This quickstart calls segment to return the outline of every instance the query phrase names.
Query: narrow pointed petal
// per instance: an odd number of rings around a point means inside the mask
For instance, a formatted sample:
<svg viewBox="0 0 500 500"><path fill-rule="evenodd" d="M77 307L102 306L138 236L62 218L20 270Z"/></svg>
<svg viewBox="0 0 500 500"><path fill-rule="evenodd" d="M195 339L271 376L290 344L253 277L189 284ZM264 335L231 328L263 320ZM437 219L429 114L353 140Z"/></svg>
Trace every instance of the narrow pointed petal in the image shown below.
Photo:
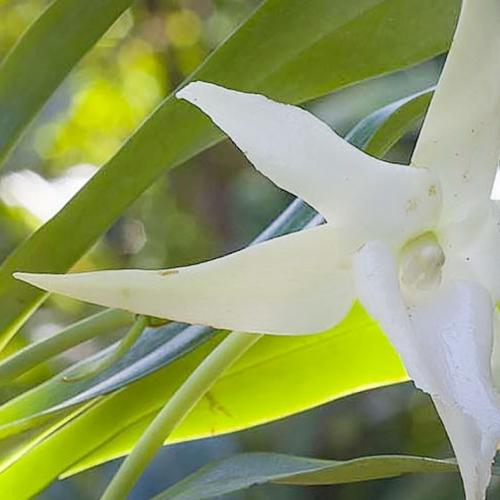
<svg viewBox="0 0 500 500"><path fill-rule="evenodd" d="M425 121L411 163L417 166L431 168L441 176L446 211L450 211L478 197L489 197L496 171L500 150L500 56L500 2L496 0L464 0L460 18L451 49Z"/></svg>
<svg viewBox="0 0 500 500"><path fill-rule="evenodd" d="M350 309L353 299L353 291L349 260L338 254L335 231L326 225L271 240L224 257L189 267L163 271L133 270L108 271L62 275L16 273L16 277L45 290L66 295L81 300L109 307L119 308L142 314L195 324L204 324L223 329L230 329L248 332L283 334L304 334L324 331L338 323Z"/></svg>
<svg viewBox="0 0 500 500"><path fill-rule="evenodd" d="M423 390L428 391L431 386L423 380L427 374L418 369L421 364L419 349L415 348L417 341L399 285L398 274L395 259L391 250L386 244L380 241L371 241L366 244L358 251L353 260L353 268L355 288L360 301L368 313L377 320L404 362L408 375L414 380L419 380Z"/></svg>
<svg viewBox="0 0 500 500"><path fill-rule="evenodd" d="M352 146L310 113L298 107L277 103L263 96L238 92L205 82L194 82L182 89L176 96L194 104L209 116L238 146L258 170L268 177L280 187L295 194L314 207L327 219L338 227L355 227L361 235L360 241L372 238L376 230L379 238L395 235L403 239L426 229L430 224L440 206L439 184L434 176L424 169L385 163L369 156Z"/></svg>
<svg viewBox="0 0 500 500"><path fill-rule="evenodd" d="M389 249L382 243L372 242L359 251L354 261L355 279L360 298L370 315L379 322L400 355L410 376L417 386L431 395L445 427L456 455L464 483L467 500L484 500L486 489L490 480L490 470L500 436L500 402L493 385L490 364L492 349L492 324L493 306L488 292L479 285L468 282L449 283L430 295L418 305L408 309L405 305L398 284L396 264Z"/></svg>
<svg viewBox="0 0 500 500"><path fill-rule="evenodd" d="M463 480L467 500L484 500L486 496L486 491L491 478L491 465L496 454L496 445L499 438L498 432L482 431L472 417L464 412L459 412L454 408L442 402L437 398L433 398L434 404L445 427L456 456L460 458L459 465Z"/></svg>
<svg viewBox="0 0 500 500"><path fill-rule="evenodd" d="M454 449L463 479L467 500L483 500L491 477L491 467L500 437L500 401L493 384L491 369L491 357L493 346L493 307L488 292L480 286L470 282L457 282L440 293L436 299L415 311L413 322L429 364L435 375L433 380L435 385L431 394Z"/></svg>

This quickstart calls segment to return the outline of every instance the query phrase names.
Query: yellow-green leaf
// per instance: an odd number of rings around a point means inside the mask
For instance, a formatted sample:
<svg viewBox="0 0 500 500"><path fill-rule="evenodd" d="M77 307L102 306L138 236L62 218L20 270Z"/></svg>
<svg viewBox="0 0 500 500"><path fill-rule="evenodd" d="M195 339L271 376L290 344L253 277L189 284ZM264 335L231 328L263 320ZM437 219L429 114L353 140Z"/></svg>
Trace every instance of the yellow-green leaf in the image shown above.
<svg viewBox="0 0 500 500"><path fill-rule="evenodd" d="M358 391L377 387L404 380L406 376L397 357L383 335L357 305L346 320L330 334L316 337L290 338L265 338L219 381L225 388L223 406L218 397L219 385L202 401L173 438L183 440L229 432L276 419ZM102 399L92 409L54 433L31 450L27 450L0 478L0 487L11 488L39 462L36 474L31 476L30 491L38 491L60 474L70 474L124 454L130 450L160 407L219 340L219 338L123 390ZM54 379L2 407L2 421L5 425L0 431L10 433L24 423L22 417L30 419L51 411L54 401L72 400L74 390ZM398 118L395 125L391 127L391 117L404 103L399 104L375 113L377 120L367 120L360 133L351 133L349 138L359 146L374 136L381 125L393 136L399 128L399 137L425 109L409 106L405 121ZM373 153L380 156L386 152L382 145L387 145L387 141L379 140L381 147ZM306 216L298 209L299 222L308 222L313 214ZM284 216L279 230L286 230L291 220ZM235 377L232 384L223 383L226 376ZM262 237L276 230L276 223ZM225 409L226 405L234 408L229 414ZM216 419L216 423L206 416L207 412ZM101 394L97 383L95 394ZM114 384L117 373L109 382ZM254 386L256 395L249 390Z"/></svg>
<svg viewBox="0 0 500 500"><path fill-rule="evenodd" d="M173 435L171 442L200 438L234 431L287 416L349 394L405 380L407 376L395 351L373 321L369 319L360 306L355 306L344 322L330 332L321 335L289 338L267 336L261 340L217 382ZM221 337L219 336L189 355L127 387L104 398L51 435L0 475L0 487L4 500L16 500L33 495L61 474L68 475L128 453L155 414Z"/></svg>

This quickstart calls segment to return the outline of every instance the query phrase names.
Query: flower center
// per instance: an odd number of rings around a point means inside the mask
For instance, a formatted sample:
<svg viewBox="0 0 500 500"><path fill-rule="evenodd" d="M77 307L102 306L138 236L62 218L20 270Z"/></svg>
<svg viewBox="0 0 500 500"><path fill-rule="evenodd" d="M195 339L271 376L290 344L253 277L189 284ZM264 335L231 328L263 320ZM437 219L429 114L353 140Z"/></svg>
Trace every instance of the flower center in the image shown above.
<svg viewBox="0 0 500 500"><path fill-rule="evenodd" d="M445 261L445 255L435 236L431 233L426 233L410 241L403 247L400 258L399 275L401 285L413 291L426 291L434 289L441 283L441 273L442 267Z"/></svg>

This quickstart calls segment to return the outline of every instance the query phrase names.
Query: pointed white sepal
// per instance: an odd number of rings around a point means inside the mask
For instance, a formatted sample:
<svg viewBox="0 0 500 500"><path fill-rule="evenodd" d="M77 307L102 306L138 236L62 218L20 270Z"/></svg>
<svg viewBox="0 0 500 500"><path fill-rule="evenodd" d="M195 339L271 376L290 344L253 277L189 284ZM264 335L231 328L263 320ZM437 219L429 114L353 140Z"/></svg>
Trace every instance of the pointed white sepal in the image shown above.
<svg viewBox="0 0 500 500"><path fill-rule="evenodd" d="M493 347L493 308L488 292L479 285L468 282L456 282L443 289L435 299L417 310L413 321L417 335L421 340L423 354L427 359L429 370L434 372L434 387L431 395L452 444L457 459L464 484L467 500L484 500L491 477L491 468L500 438L500 400L493 384L491 369L491 358Z"/></svg>
<svg viewBox="0 0 500 500"><path fill-rule="evenodd" d="M374 237L393 238L400 242L433 226L441 206L439 181L428 170L387 163L369 156L351 145L310 113L298 107L275 102L261 95L251 94L231 90L209 83L199 81L189 84L177 93L177 97L193 103L211 118L237 145L257 169L280 187L296 195L311 205L338 228L345 230L346 236L358 244Z"/></svg>
<svg viewBox="0 0 500 500"><path fill-rule="evenodd" d="M445 216L468 203L489 197L496 172L500 151L500 2L496 0L463 0L462 11L452 45L447 60L421 131L412 160L413 165L433 169L440 177L443 189Z"/></svg>
<svg viewBox="0 0 500 500"><path fill-rule="evenodd" d="M349 257L339 254L336 233L329 225L319 227L278 238L211 261L187 267L169 270L122 270L60 275L16 273L15 277L45 290L96 304L187 323L209 325L217 328L259 333L286 334L307 334L321 332L337 324L349 310L354 299Z"/></svg>

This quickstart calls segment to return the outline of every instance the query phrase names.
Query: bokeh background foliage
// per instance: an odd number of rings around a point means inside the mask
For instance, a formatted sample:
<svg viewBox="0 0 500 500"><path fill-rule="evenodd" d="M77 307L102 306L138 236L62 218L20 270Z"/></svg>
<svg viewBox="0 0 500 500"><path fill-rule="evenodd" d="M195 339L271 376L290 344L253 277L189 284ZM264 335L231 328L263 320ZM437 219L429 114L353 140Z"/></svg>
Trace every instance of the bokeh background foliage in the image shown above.
<svg viewBox="0 0 500 500"><path fill-rule="evenodd" d="M200 113L172 98L170 93L186 79L202 79L249 91L259 91L281 101L304 104L342 134L361 121L351 140L376 155L405 160L411 150L415 127L424 113L430 94L417 95L407 102L397 100L434 85L456 21L460 2L448 0L333 0L301 2L293 0L241 1L134 1L112 0L97 2L16 0L0 3L0 150L5 169L0 182L0 250L5 258L0 270L0 327L5 356L32 341L40 341L71 322L94 312L95 308L54 296L30 319L46 296L10 278L13 270L67 271L103 267L162 267L195 262L242 247L291 200L249 169L240 155ZM2 389L4 404L0 409L0 486L4 498L24 498L37 493L60 475L68 475L125 454L162 404L221 336L205 331L187 333L180 324L150 330L127 359L103 377L73 385L61 381L61 370L92 353L99 353L120 333L96 339L43 364ZM405 380L406 376L390 345L357 305L341 326L319 338L264 339L225 375L173 436L174 441L221 434L267 422L360 391ZM142 499L201 465L200 459L225 456L230 451L261 449L342 458L377 452L447 453L442 430L426 399L405 385L352 397L276 424L214 440L166 448L148 473L156 479L141 482L133 494ZM336 487L327 493L333 498L388 498L388 493L422 499L434 480L441 481L443 498L455 498L458 478L443 479L438 475L425 484L381 482L367 490L363 485ZM111 469L112 463L56 484L47 492L48 498L95 498ZM312 498L323 491L279 489L275 493L290 498ZM162 461L175 454L177 469ZM259 499L259 489L243 494ZM174 352L173 342L188 339Z"/></svg>
<svg viewBox="0 0 500 500"><path fill-rule="evenodd" d="M192 77L207 80L248 91L258 91L276 99L299 103L371 77L409 66L446 50L456 18L456 2L446 1L441 2L405 0L401 2L364 0L359 2L323 1L312 3L305 9L301 1L267 1L228 39L210 57ZM42 227L8 257L0 269L0 333L5 342L42 300L43 294L13 279L12 272L19 269L38 271L64 271L73 265L109 226L166 168L176 166L219 140L222 136L206 119L186 103L168 97L149 118L62 212ZM382 19L391 19L392 26L372 32ZM49 247L53 249L51 253L39 251ZM99 203L106 199L106 211ZM82 223L82 217L93 223ZM72 239L64 239L72 231ZM419 16L410 15L418 10ZM73 6L64 2L69 10Z"/></svg>

